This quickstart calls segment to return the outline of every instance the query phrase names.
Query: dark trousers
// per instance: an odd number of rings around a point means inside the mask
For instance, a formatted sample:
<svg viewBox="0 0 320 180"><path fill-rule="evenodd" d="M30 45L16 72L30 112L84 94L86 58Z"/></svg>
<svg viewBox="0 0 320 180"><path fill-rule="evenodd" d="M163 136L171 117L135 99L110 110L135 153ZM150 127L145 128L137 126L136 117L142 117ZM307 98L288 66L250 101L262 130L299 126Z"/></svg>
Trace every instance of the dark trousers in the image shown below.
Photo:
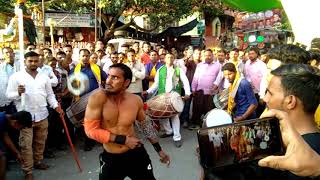
<svg viewBox="0 0 320 180"><path fill-rule="evenodd" d="M72 99L73 98L65 97L67 98L62 98L61 101L61 106L63 110L65 113L64 120L65 118L66 123L69 133L70 137L73 143L75 140L75 128L74 126L69 119L66 114L66 109L71 105Z"/></svg>
<svg viewBox="0 0 320 180"><path fill-rule="evenodd" d="M205 95L203 92L203 90L200 90L196 92L193 98L193 113L191 121L192 124L196 125L200 125L202 124L201 120L201 116L204 115L215 107L213 103L212 95Z"/></svg>
<svg viewBox="0 0 320 180"><path fill-rule="evenodd" d="M122 180L126 178L124 177L129 177L133 180L155 180L153 173L153 168L148 154L143 146L141 146L121 154L115 154L109 153L105 151L100 155L100 167L99 180Z"/></svg>
<svg viewBox="0 0 320 180"><path fill-rule="evenodd" d="M263 103L260 103L260 96L257 94L255 94L256 100L257 98L258 106L256 110L256 117L260 117L260 116L264 111L266 107L266 105L263 101Z"/></svg>
<svg viewBox="0 0 320 180"><path fill-rule="evenodd" d="M190 122L189 117L190 108L192 100L192 97L189 98L191 99L186 100L184 106L182 113L180 115L180 119L181 123L185 122L189 123Z"/></svg>
<svg viewBox="0 0 320 180"><path fill-rule="evenodd" d="M66 144L66 138L63 132L63 127L62 122L59 115L54 109L50 108L49 108L48 127L48 135L46 145L47 148L58 148L60 147L64 144Z"/></svg>

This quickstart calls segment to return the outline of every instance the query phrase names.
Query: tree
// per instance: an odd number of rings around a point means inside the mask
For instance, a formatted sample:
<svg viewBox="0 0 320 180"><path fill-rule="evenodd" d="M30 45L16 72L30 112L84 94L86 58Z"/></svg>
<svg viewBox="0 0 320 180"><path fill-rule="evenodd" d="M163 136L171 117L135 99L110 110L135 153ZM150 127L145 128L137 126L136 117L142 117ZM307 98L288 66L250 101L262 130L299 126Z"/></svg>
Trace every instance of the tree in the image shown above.
<svg viewBox="0 0 320 180"><path fill-rule="evenodd" d="M14 13L14 3L17 1L11 0L0 0L0 5L1 13Z"/></svg>
<svg viewBox="0 0 320 180"><path fill-rule="evenodd" d="M107 29L104 34L105 41L113 37L116 31L123 30L129 27L134 27L138 30L146 32L151 32L159 27L178 20L187 16L192 13L192 0L99 0L99 9L100 7L102 12L101 16L103 23L106 25ZM94 13L94 0L53 0L48 3L48 9L60 10L77 13ZM150 20L153 25L151 29L146 29L137 25L134 19L138 16L147 16ZM121 16L125 16L127 20L125 24L119 27L115 26Z"/></svg>

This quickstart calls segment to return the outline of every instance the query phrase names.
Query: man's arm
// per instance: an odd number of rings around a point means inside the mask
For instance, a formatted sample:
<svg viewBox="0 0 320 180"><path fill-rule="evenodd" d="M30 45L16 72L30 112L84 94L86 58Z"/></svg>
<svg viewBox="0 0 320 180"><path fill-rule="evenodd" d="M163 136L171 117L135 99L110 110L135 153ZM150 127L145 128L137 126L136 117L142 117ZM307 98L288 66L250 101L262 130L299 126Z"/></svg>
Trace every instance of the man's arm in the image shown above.
<svg viewBox="0 0 320 180"><path fill-rule="evenodd" d="M101 124L103 108L102 108L104 103L106 100L106 98L102 90L99 90L93 94L89 97L88 103L86 109L84 123L84 128L85 132L88 137L97 141L98 142L103 144L114 141L115 137L115 136L110 133L110 131L101 128Z"/></svg>
<svg viewBox="0 0 320 180"><path fill-rule="evenodd" d="M218 74L215 81L214 80L214 84L213 82L215 88L217 88L221 83L224 78L224 75L222 69Z"/></svg>
<svg viewBox="0 0 320 180"><path fill-rule="evenodd" d="M133 66L132 71L133 75L138 79L144 79L145 77L145 66L144 68L143 64L138 64L140 63L136 64L140 67L136 68L137 67Z"/></svg>
<svg viewBox="0 0 320 180"><path fill-rule="evenodd" d="M159 84L159 70L157 70L154 80L154 82L151 87L147 90L147 93L150 94L154 93L158 88Z"/></svg>
<svg viewBox="0 0 320 180"><path fill-rule="evenodd" d="M49 73L50 82L52 87L56 87L58 84L58 80L52 69L50 69L50 75Z"/></svg>
<svg viewBox="0 0 320 180"><path fill-rule="evenodd" d="M246 95L246 97L248 101L250 104L250 105L246 111L242 116L238 117L237 117L233 120L238 121L246 120L249 116L253 114L256 109L258 105L258 103L254 95L254 93L249 83L246 82L244 88Z"/></svg>
<svg viewBox="0 0 320 180"><path fill-rule="evenodd" d="M159 143L155 130L152 125L152 123L150 119L146 119L146 116L144 112L143 105L141 98L139 98L138 103L139 111L138 109L137 120L137 124L139 128L140 128L145 136L153 146L155 150L156 150L160 157L160 161L163 163L167 164L169 167L170 162L170 158L162 149Z"/></svg>
<svg viewBox="0 0 320 180"><path fill-rule="evenodd" d="M180 78L183 84L183 87L185 91L185 95L187 96L191 96L189 95L191 94L189 81L184 71L180 71Z"/></svg>
<svg viewBox="0 0 320 180"><path fill-rule="evenodd" d="M7 147L8 147L15 156L20 163L22 163L23 160L20 154L20 152L19 152L10 138L7 132L4 132L3 136L3 140L6 146Z"/></svg>
<svg viewBox="0 0 320 180"><path fill-rule="evenodd" d="M11 100L19 100L20 98L20 96L18 92L18 87L19 85L16 79L18 77L13 74L14 75L10 76L8 83L6 94L7 98Z"/></svg>
<svg viewBox="0 0 320 180"><path fill-rule="evenodd" d="M148 118L145 114L143 107L143 103L140 97L138 100L138 106L139 108L137 116L137 124L140 129L143 133L146 138L148 139L151 144L158 143L158 139L154 127L153 129L152 123L150 119L146 119Z"/></svg>
<svg viewBox="0 0 320 180"><path fill-rule="evenodd" d="M191 86L192 86L192 92L195 92L197 90L198 82L199 76L198 78L199 75L200 65L198 64L195 71L193 79Z"/></svg>

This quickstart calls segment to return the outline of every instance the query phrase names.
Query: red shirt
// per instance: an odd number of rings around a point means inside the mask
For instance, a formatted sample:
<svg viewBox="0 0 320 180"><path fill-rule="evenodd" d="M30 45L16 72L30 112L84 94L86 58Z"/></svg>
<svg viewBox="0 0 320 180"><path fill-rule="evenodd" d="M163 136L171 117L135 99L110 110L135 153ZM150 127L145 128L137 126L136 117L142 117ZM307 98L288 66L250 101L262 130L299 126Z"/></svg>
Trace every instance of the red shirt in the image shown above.
<svg viewBox="0 0 320 180"><path fill-rule="evenodd" d="M150 57L148 53L143 53L141 56L141 62L145 65L149 63L150 61Z"/></svg>

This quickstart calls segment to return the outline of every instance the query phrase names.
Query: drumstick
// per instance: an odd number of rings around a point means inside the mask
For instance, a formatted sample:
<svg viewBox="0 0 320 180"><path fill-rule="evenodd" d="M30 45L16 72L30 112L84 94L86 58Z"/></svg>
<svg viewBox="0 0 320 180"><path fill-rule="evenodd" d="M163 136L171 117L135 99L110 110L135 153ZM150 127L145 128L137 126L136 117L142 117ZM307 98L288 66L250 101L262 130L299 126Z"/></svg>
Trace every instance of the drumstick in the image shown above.
<svg viewBox="0 0 320 180"><path fill-rule="evenodd" d="M66 135L68 139L69 144L71 148L71 150L73 154L73 156L77 164L79 171L82 172L82 171L79 159L78 158L77 152L76 152L73 144L71 140L67 126L63 115L61 114L60 113L60 118L64 127L66 134ZM61 107L60 104L59 106Z"/></svg>

